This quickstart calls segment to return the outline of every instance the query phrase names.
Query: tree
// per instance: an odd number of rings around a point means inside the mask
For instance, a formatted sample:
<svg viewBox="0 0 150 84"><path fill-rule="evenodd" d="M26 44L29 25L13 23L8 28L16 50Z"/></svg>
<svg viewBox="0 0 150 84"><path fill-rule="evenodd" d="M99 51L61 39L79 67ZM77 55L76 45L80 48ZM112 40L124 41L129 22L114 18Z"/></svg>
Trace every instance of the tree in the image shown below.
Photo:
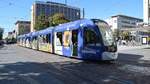
<svg viewBox="0 0 150 84"><path fill-rule="evenodd" d="M48 27L49 27L49 23L48 18L45 14L44 16L44 13L42 13L38 16L37 17L37 21L35 23L35 28L33 29L40 30L44 29Z"/></svg>
<svg viewBox="0 0 150 84"><path fill-rule="evenodd" d="M25 30L24 26L22 25L20 25L19 28L19 34L17 35L21 35L24 34Z"/></svg>
<svg viewBox="0 0 150 84"><path fill-rule="evenodd" d="M49 17L49 25L52 26L57 26L57 25L69 22L69 20L65 18L64 14L60 13L57 13L53 15L54 16Z"/></svg>
<svg viewBox="0 0 150 84"><path fill-rule="evenodd" d="M4 31L1 27L0 30L0 39L1 41L3 37L3 33Z"/></svg>
<svg viewBox="0 0 150 84"><path fill-rule="evenodd" d="M119 37L120 32L119 29L114 29L113 34L114 37L118 39Z"/></svg>
<svg viewBox="0 0 150 84"><path fill-rule="evenodd" d="M35 23L35 28L33 29L37 30L41 30L46 28L50 26L56 26L60 24L62 24L68 22L69 22L69 20L65 18L64 14L58 13L55 14L49 17L47 16L43 13L42 13L37 17L37 21Z"/></svg>
<svg viewBox="0 0 150 84"><path fill-rule="evenodd" d="M121 37L125 40L129 40L130 38L130 32L128 31L122 31L121 33Z"/></svg>

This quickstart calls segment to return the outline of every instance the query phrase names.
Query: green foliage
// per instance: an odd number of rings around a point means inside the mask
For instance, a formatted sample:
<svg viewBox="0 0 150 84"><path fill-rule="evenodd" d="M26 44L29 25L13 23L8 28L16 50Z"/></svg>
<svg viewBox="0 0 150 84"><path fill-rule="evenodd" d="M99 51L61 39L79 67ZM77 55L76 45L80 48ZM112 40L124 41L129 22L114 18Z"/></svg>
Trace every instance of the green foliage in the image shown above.
<svg viewBox="0 0 150 84"><path fill-rule="evenodd" d="M3 36L3 34L0 34L0 40L2 40Z"/></svg>
<svg viewBox="0 0 150 84"><path fill-rule="evenodd" d="M130 32L128 31L122 31L120 34L123 39L125 40L129 40L130 38Z"/></svg>
<svg viewBox="0 0 150 84"><path fill-rule="evenodd" d="M49 17L49 25L52 26L57 26L57 25L69 22L69 20L65 18L64 14L58 13L54 14L53 16Z"/></svg>
<svg viewBox="0 0 150 84"><path fill-rule="evenodd" d="M12 37L11 41L12 39L12 42L16 42L18 40L16 38Z"/></svg>
<svg viewBox="0 0 150 84"><path fill-rule="evenodd" d="M54 14L53 16L49 17L45 15L43 14L45 13L40 13L42 14L38 16L36 21L35 24L35 28L34 29L38 31L39 30L45 29L46 28L50 26L57 26L57 25L69 22L69 20L67 20L63 14L59 13Z"/></svg>
<svg viewBox="0 0 150 84"><path fill-rule="evenodd" d="M9 37L5 38L6 42L9 43L16 43L17 41L17 39L13 37L11 38L7 38Z"/></svg>
<svg viewBox="0 0 150 84"><path fill-rule="evenodd" d="M49 23L47 18L43 13L37 17L37 21L35 23L35 28L33 29L40 30L45 29L45 28L49 27Z"/></svg>
<svg viewBox="0 0 150 84"><path fill-rule="evenodd" d="M119 29L115 29L113 32L113 36L116 38L118 38L120 34L120 33Z"/></svg>
<svg viewBox="0 0 150 84"><path fill-rule="evenodd" d="M19 30L19 35L25 34L24 33L25 29L23 25L20 25Z"/></svg>
<svg viewBox="0 0 150 84"><path fill-rule="evenodd" d="M4 31L1 27L0 30L0 39L1 41L3 37L3 33Z"/></svg>

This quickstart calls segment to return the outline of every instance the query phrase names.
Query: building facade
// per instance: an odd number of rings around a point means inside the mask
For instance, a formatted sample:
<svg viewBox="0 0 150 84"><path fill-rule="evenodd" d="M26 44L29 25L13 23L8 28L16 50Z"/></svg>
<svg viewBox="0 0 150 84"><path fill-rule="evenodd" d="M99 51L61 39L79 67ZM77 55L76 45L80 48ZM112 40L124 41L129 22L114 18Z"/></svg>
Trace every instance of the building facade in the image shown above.
<svg viewBox="0 0 150 84"><path fill-rule="evenodd" d="M149 24L150 24L150 0L143 0L143 11L144 19L144 23Z"/></svg>
<svg viewBox="0 0 150 84"><path fill-rule="evenodd" d="M65 15L66 19L70 20L71 21L77 20L80 19L80 8L69 6L65 4L58 3L52 2L47 2L37 1L32 5L31 10L32 10L31 13L31 30L32 32L36 30L34 29L35 25L35 21L36 21L38 16L42 14L46 15L47 16L51 16L55 14L56 13L61 13Z"/></svg>
<svg viewBox="0 0 150 84"><path fill-rule="evenodd" d="M111 16L110 18L106 20L110 26L111 26L112 30L118 29L131 28L136 28L137 27L137 23L142 22L143 22L143 20L138 18L133 17L124 15L114 15L116 16Z"/></svg>
<svg viewBox="0 0 150 84"><path fill-rule="evenodd" d="M19 35L26 34L30 32L30 30L31 24L30 26L31 22L29 21L17 21L15 24L15 36L16 34L15 38L16 37Z"/></svg>
<svg viewBox="0 0 150 84"><path fill-rule="evenodd" d="M8 36L7 37L8 39L15 38L15 32L8 32Z"/></svg>

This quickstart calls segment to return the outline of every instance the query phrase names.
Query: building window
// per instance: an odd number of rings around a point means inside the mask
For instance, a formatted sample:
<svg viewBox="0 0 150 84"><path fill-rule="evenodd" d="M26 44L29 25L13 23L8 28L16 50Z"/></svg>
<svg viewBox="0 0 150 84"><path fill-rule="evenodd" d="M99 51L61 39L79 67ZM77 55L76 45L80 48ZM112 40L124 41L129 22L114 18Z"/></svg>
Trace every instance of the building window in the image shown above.
<svg viewBox="0 0 150 84"><path fill-rule="evenodd" d="M114 20L114 23L117 23L117 20Z"/></svg>

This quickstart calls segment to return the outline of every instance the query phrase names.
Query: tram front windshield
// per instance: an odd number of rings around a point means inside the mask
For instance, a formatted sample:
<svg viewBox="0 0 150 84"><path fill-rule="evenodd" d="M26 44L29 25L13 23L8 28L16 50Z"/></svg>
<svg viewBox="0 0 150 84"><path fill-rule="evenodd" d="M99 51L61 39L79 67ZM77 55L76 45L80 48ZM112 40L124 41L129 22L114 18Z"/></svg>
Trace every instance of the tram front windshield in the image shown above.
<svg viewBox="0 0 150 84"><path fill-rule="evenodd" d="M97 24L101 33L104 43L105 46L110 46L114 45L115 41L114 40L113 33L109 26L105 23L98 22L100 23Z"/></svg>

